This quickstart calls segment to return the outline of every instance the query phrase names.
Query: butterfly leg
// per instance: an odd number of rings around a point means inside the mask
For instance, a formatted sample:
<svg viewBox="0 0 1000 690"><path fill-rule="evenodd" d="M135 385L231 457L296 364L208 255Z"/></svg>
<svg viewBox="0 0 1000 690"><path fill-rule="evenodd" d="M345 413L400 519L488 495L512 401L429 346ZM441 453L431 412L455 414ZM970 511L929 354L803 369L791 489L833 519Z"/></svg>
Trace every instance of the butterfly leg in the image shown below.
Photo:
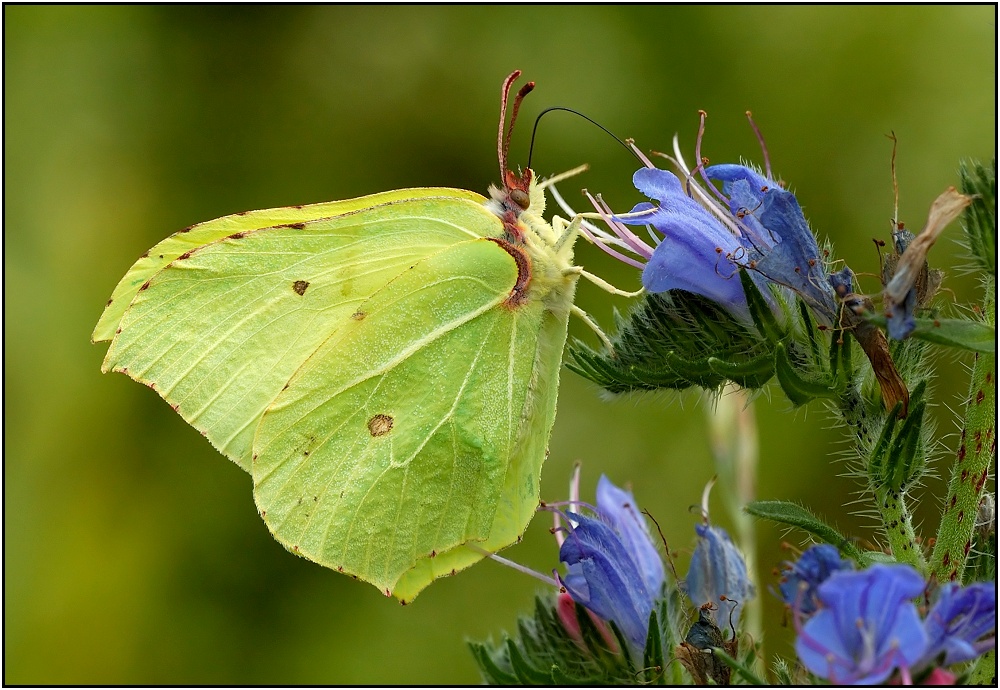
<svg viewBox="0 0 1000 690"><path fill-rule="evenodd" d="M609 338L597 324L591 318L583 309L574 304L571 307L571 313L580 318L584 323L590 327L599 338L605 346L610 354L614 354L614 348Z"/></svg>
<svg viewBox="0 0 1000 690"><path fill-rule="evenodd" d="M644 294L644 288L631 292L617 288L599 277L585 270L579 266L574 266L566 271L567 274L574 273L581 276L608 293L618 296L629 297L635 297Z"/></svg>

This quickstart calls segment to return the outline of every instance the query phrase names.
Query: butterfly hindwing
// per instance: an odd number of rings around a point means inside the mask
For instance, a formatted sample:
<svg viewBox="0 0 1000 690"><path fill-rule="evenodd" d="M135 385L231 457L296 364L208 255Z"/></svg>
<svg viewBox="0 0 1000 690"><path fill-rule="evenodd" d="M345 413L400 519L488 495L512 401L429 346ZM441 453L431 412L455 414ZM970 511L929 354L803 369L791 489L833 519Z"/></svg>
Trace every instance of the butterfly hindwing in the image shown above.
<svg viewBox="0 0 1000 690"><path fill-rule="evenodd" d="M484 543L489 536L513 457L521 451L516 443L529 390L537 322L540 306L524 311L504 305L519 275L514 259L494 242L480 239L456 244L417 263L362 304L350 325L338 331L303 365L261 420L254 446L253 472L257 504L275 537L292 550L329 567L362 577L389 594L401 576L423 557L433 558L469 541Z"/></svg>

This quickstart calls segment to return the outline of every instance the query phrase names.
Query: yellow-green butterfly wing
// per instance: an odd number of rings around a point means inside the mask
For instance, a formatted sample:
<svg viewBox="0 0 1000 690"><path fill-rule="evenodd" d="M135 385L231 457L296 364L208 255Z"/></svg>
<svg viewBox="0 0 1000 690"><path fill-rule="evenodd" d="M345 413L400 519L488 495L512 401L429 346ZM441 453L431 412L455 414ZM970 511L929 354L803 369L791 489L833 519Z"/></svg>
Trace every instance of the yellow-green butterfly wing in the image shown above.
<svg viewBox="0 0 1000 690"><path fill-rule="evenodd" d="M350 261L344 258L353 251L349 246L329 246L308 232L294 232L298 225L408 199L443 198L481 203L484 197L468 191L422 187L373 195L352 200L235 214L186 228L157 244L138 260L116 287L92 336L94 341L113 340L102 370L124 371L138 381L156 387L185 420L204 433L215 447L249 473L252 437L261 415L298 365L328 335L326 329L343 315L330 306L317 314L296 296L304 275L326 261L343 261L345 271ZM423 249L405 233L368 239L384 249L384 257L368 264L353 286L352 299L362 299L393 275L393 266L422 256ZM240 249L240 238L270 226L269 241L281 243L280 235L298 239L254 256ZM211 245L216 264L206 268L199 253ZM285 281L264 293L259 291L283 274Z"/></svg>
<svg viewBox="0 0 1000 690"><path fill-rule="evenodd" d="M326 566L354 575L407 602L436 577L450 574L519 539L537 505L539 474L554 416L558 373L577 274L570 271L573 229L560 237L540 219L541 189L531 187L532 209L519 212L460 190L408 190L325 206L332 216L299 220L289 210L259 211L255 221L292 221L254 229L213 220L194 246L159 266L132 268L107 309L134 295L122 314L104 314L96 339L118 320L103 369L121 371L153 388L219 449L252 473L257 506L273 535L290 550Z"/></svg>

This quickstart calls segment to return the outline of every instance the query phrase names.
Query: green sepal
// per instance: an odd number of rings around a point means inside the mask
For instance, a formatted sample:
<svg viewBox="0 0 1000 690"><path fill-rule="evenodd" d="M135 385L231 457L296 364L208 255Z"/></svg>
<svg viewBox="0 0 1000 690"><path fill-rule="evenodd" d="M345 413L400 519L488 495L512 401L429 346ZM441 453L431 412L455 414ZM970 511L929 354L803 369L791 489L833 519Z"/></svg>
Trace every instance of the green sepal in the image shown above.
<svg viewBox="0 0 1000 690"><path fill-rule="evenodd" d="M944 346L976 352L991 353L996 352L996 329L985 323L969 319L949 319L915 318L916 326L908 337ZM887 327L887 319L884 315L874 313L866 316L867 320L883 328Z"/></svg>
<svg viewBox="0 0 1000 690"><path fill-rule="evenodd" d="M898 401L886 417L885 422L877 440L869 455L867 466L869 475L874 483L880 483L886 474L885 468L889 449L894 436L895 427L899 419L899 414L902 409L902 402Z"/></svg>
<svg viewBox="0 0 1000 690"><path fill-rule="evenodd" d="M558 686L585 686L594 684L592 679L572 676L563 671L561 667L555 664L551 668L551 683Z"/></svg>
<svg viewBox="0 0 1000 690"><path fill-rule="evenodd" d="M628 641L618 626L614 621L608 621L608 625L615 637L619 647L619 651L630 671L634 673L636 669L631 653Z"/></svg>
<svg viewBox="0 0 1000 690"><path fill-rule="evenodd" d="M921 448L921 430L926 403L924 396L927 381L921 381L914 389L910 397L909 413L904 421L897 418L903 404L898 402L886 417L882 431L869 457L868 473L874 488L878 490L889 489L898 493L904 491L916 479L923 474L924 464L919 452Z"/></svg>
<svg viewBox="0 0 1000 690"><path fill-rule="evenodd" d="M772 667L772 673L778 685L791 685L793 684L789 667L787 662L782 657L776 657L773 662Z"/></svg>
<svg viewBox="0 0 1000 690"><path fill-rule="evenodd" d="M617 333L613 339L613 353L595 351L580 340L571 341L566 362L567 368L595 382L610 392L617 393L641 390L680 389L696 386L715 391L728 380L723 371L729 368L739 384L758 387L767 382L766 360L770 357L771 346L747 324L740 321L720 305L698 295L674 289L666 293L650 294L625 317L616 317ZM709 361L714 358L720 361L714 365Z"/></svg>
<svg viewBox="0 0 1000 690"><path fill-rule="evenodd" d="M653 684L666 685L663 649L663 645L660 632L661 629L655 606L651 611L649 620L646 644L643 655L643 671L647 684Z"/></svg>
<svg viewBox="0 0 1000 690"><path fill-rule="evenodd" d="M882 551L867 550L863 552L864 557L869 565L878 563L881 564L888 564L899 563L893 556Z"/></svg>
<svg viewBox="0 0 1000 690"><path fill-rule="evenodd" d="M498 666L484 644L475 642L469 642L468 644L475 660L477 663L484 678L488 684L499 685L515 685L519 684L518 678L513 674L506 672Z"/></svg>
<svg viewBox="0 0 1000 690"><path fill-rule="evenodd" d="M485 682L496 684L544 684L601 685L634 684L639 678L633 665L626 656L609 648L607 640L581 605L575 603L575 616L580 628L580 635L576 638L568 633L556 611L554 597L541 595L536 597L534 615L519 617L516 636L504 636L499 645L490 641L468 644ZM608 626L616 638L619 650L628 650L627 643L615 624ZM660 639L669 638L670 632L661 628L659 632Z"/></svg>
<svg viewBox="0 0 1000 690"><path fill-rule="evenodd" d="M745 296L749 313L759 333L771 341L780 341L787 335L786 331L778 322L765 298L749 274L748 269L740 269L739 274Z"/></svg>
<svg viewBox="0 0 1000 690"><path fill-rule="evenodd" d="M996 213L997 184L996 178L996 160L988 168L978 162L962 162L959 169L962 192L977 197L964 211L963 224L971 257L981 269L995 277L997 272Z"/></svg>
<svg viewBox="0 0 1000 690"><path fill-rule="evenodd" d="M851 539L844 536L838 531L821 520L805 508L792 502L777 500L752 501L743 508L745 512L755 517L767 519L779 523L797 527L834 546L845 556L852 559L861 567L865 567L869 564L865 554L856 547Z"/></svg>
<svg viewBox="0 0 1000 690"><path fill-rule="evenodd" d="M775 373L781 388L792 403L797 406L801 406L817 398L836 398L839 394L839 389L833 382L812 380L801 375L791 360L785 343L777 343L775 347Z"/></svg>
<svg viewBox="0 0 1000 690"><path fill-rule="evenodd" d="M833 332L830 345L829 362L831 376L839 389L845 389L853 377L853 370L851 346L852 339L845 329L838 329Z"/></svg>
<svg viewBox="0 0 1000 690"><path fill-rule="evenodd" d="M821 341L811 310L801 298L796 300L799 308L799 322L804 332L806 342L809 344L813 362L818 365L823 365L823 359Z"/></svg>
<svg viewBox="0 0 1000 690"><path fill-rule="evenodd" d="M528 685L546 685L552 682L551 674L539 670L533 667L523 656L518 646L513 640L508 638L506 642L507 650L513 671L521 684Z"/></svg>
<svg viewBox="0 0 1000 690"><path fill-rule="evenodd" d="M765 352L756 357L740 361L729 361L714 357L708 357L707 364L712 372L737 384L742 387L751 389L760 388L774 376L774 356L770 352Z"/></svg>
<svg viewBox="0 0 1000 690"><path fill-rule="evenodd" d="M720 660L744 678L749 684L759 686L768 685L765 681L748 668L747 664L736 659L731 656L723 649L719 647L713 647L712 651L715 657Z"/></svg>

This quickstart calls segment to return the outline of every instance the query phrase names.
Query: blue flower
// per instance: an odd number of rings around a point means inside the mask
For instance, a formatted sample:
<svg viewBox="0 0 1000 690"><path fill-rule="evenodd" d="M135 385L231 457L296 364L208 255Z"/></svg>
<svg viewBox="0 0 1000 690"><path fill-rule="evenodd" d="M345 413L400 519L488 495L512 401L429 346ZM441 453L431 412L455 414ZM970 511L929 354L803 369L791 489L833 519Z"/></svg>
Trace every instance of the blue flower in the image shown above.
<svg viewBox="0 0 1000 690"><path fill-rule="evenodd" d="M679 289L705 296L739 314L746 314L746 302L740 281L735 278L740 269L733 259L745 252L745 247L733 232L683 190L680 180L670 172L654 168L642 168L633 175L633 182L638 191L659 202L657 206L646 202L636 205L628 215L615 218L625 225L650 225L663 237L652 253L642 272L642 282L647 291L656 293Z"/></svg>
<svg viewBox="0 0 1000 690"><path fill-rule="evenodd" d="M996 646L996 613L997 607L996 584L992 582L980 582L964 587L952 582L944 585L939 588L936 602L926 616L924 627L930 642L922 660L926 662L933 662L943 653L945 666L973 659Z"/></svg>
<svg viewBox="0 0 1000 690"><path fill-rule="evenodd" d="M596 517L568 511L563 516L572 523L560 549L559 558L568 567L567 574L562 580L567 591L573 599L604 620L615 622L632 647L639 652L644 648L653 604L660 594L665 578L663 564L633 497L632 493L618 488L602 475L598 486Z"/></svg>
<svg viewBox="0 0 1000 690"><path fill-rule="evenodd" d="M827 326L835 323L838 308L827 279L821 253L795 196L772 179L769 167L766 176L744 165L726 164L712 166L700 170L706 189L695 182L694 175L701 169L689 170L674 143L677 158L670 158L685 176L684 184L673 173L658 169L632 145L633 150L646 166L633 175L634 186L657 204L642 202L626 214L614 214L601 199L587 195L611 233L585 222L582 231L603 250L642 271L643 287L652 294L677 289L699 294L722 305L739 318L748 319L749 315L738 271L745 267L768 300L767 283L781 285L799 295ZM653 243L652 247L626 226L647 226ZM699 157L704 118L695 152ZM712 183L722 183L721 193ZM569 208L557 197L569 213Z"/></svg>
<svg viewBox="0 0 1000 690"><path fill-rule="evenodd" d="M687 597L698 607L711 604L710 615L720 628L727 628L731 623L734 628L738 627L740 614L744 603L754 596L754 588L749 578L745 560L724 529L705 524L700 524L695 527L699 540L692 557L685 583ZM732 601L731 605L723 607L719 604L722 600ZM717 608L726 615L718 615Z"/></svg>
<svg viewBox="0 0 1000 690"><path fill-rule="evenodd" d="M924 580L911 566L876 564L862 571L839 570L818 586L818 596L823 606L801 627L795 646L799 657L809 671L836 684L877 684L885 682L897 667L905 673L923 657L928 645L928 636L912 600L924 592Z"/></svg>
<svg viewBox="0 0 1000 690"><path fill-rule="evenodd" d="M836 571L854 569L851 560L841 559L838 550L829 544L818 544L812 546L802 553L798 561L786 564L786 568L782 573L783 578L779 586L783 600L800 614L808 616L815 612L818 603L817 594L817 587L828 579Z"/></svg>
<svg viewBox="0 0 1000 690"><path fill-rule="evenodd" d="M745 166L732 164L724 164L707 167L704 173L709 179L722 182L723 194L728 197L729 210L745 232L745 240L750 246L745 263L771 281L789 288L801 297L829 326L835 319L837 308L825 271L819 248L794 194L780 187L778 183Z"/></svg>

